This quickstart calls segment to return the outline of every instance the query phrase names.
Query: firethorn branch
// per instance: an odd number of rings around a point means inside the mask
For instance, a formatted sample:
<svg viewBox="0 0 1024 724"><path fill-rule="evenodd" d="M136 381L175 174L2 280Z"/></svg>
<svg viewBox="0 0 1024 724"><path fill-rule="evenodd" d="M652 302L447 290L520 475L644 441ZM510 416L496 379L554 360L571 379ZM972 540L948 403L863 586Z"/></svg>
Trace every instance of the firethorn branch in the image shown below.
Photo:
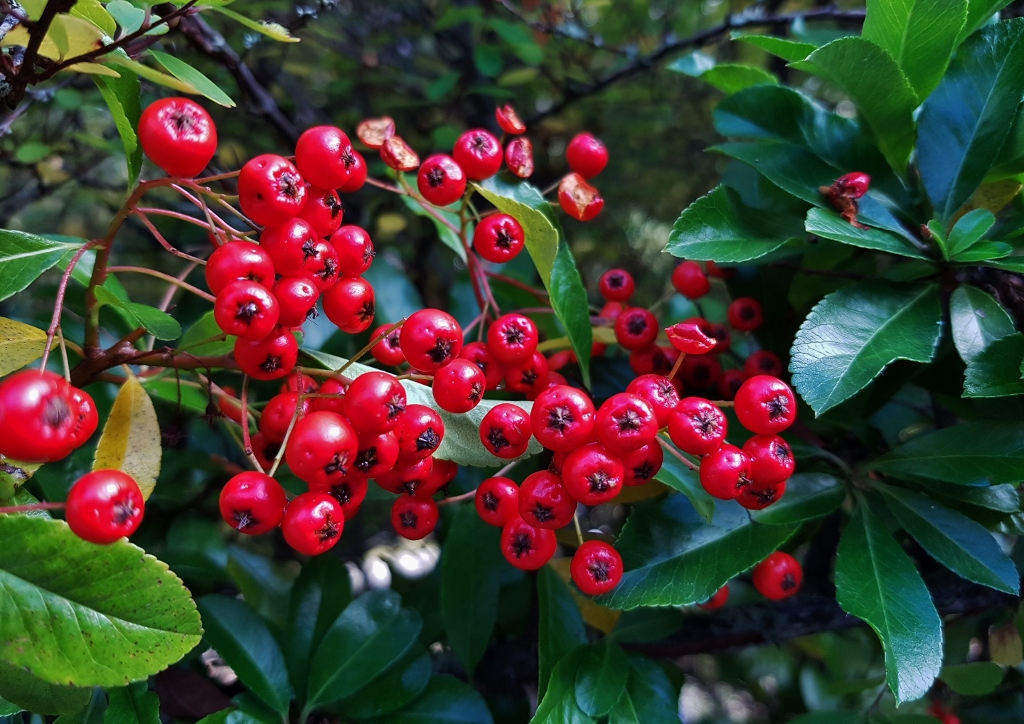
<svg viewBox="0 0 1024 724"><path fill-rule="evenodd" d="M108 271L116 273L133 273L146 275L161 279L168 282L172 285L188 291L204 299L209 302L213 302L217 299L212 295L180 279L162 272L155 270L131 266L109 266Z"/></svg>
<svg viewBox="0 0 1024 724"><path fill-rule="evenodd" d="M657 438L660 445L668 452L693 471L698 471L700 466L694 463L682 454L667 440L660 434Z"/></svg>

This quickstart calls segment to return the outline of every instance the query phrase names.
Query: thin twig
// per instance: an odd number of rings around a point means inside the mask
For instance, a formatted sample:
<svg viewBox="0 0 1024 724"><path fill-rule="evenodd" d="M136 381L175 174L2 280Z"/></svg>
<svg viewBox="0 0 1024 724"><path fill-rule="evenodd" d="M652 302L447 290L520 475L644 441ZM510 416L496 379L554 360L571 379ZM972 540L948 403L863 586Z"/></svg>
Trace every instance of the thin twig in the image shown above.
<svg viewBox="0 0 1024 724"><path fill-rule="evenodd" d="M114 272L143 274L164 280L175 286L186 290L202 298L211 303L216 301L216 297L184 281L173 276L156 270L139 267L129 266L109 266L108 271ZM190 267L195 268L196 261Z"/></svg>

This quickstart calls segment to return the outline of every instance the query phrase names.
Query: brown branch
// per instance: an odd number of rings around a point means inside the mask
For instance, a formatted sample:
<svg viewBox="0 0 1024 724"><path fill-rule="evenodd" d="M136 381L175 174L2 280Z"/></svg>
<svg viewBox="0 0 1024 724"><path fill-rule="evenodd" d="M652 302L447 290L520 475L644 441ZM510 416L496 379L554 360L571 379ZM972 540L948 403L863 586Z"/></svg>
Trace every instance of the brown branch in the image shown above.
<svg viewBox="0 0 1024 724"><path fill-rule="evenodd" d="M184 353L178 354L174 349L168 349L153 351L136 349L130 344L119 343L97 358L83 360L71 370L71 383L77 387L82 387L99 378L106 370L126 364L142 366L150 366L182 370L205 369L239 369L232 358L225 356L213 357L209 356L201 357Z"/></svg>

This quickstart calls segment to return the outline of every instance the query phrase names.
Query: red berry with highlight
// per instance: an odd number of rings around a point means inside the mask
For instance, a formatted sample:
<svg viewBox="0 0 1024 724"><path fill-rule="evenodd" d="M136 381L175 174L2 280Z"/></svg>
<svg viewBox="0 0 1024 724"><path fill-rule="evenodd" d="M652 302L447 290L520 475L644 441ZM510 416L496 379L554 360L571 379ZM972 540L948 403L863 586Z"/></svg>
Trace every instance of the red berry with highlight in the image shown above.
<svg viewBox="0 0 1024 724"><path fill-rule="evenodd" d="M339 229L343 221L344 209L339 196L333 189L327 190L313 187L308 189L305 204L298 215L309 224L320 237L328 237Z"/></svg>
<svg viewBox="0 0 1024 724"><path fill-rule="evenodd" d="M584 542L575 552L570 565L570 574L574 583L585 595L596 596L609 592L617 586L622 578L624 570L622 558L616 549L606 542L595 540Z"/></svg>
<svg viewBox="0 0 1024 724"><path fill-rule="evenodd" d="M632 351L643 351L654 345L659 331L659 327L657 319L649 310L637 307L632 307L621 312L615 320L614 329L616 340L622 348Z"/></svg>
<svg viewBox="0 0 1024 724"><path fill-rule="evenodd" d="M247 281L235 281L227 285L217 296L214 307L214 317L219 327L228 335L258 340L265 338L274 330L278 323L280 311L277 299L266 288L255 282Z"/></svg>
<svg viewBox="0 0 1024 724"><path fill-rule="evenodd" d="M317 249L317 244L322 241L309 223L299 217L294 217L264 229L260 236L259 244L271 257L276 273L285 276L294 276L305 275L304 267L308 258L322 251Z"/></svg>
<svg viewBox="0 0 1024 724"><path fill-rule="evenodd" d="M406 359L400 345L400 328L389 325L381 325L370 334L373 339L380 337L385 331L391 328L371 349L371 353L376 360L382 364L393 366L399 366L405 363Z"/></svg>
<svg viewBox="0 0 1024 724"><path fill-rule="evenodd" d="M281 524L281 528L285 541L295 550L301 554L313 556L322 554L336 545L344 529L344 512L340 503L329 494L317 492L307 492L296 497L289 504Z"/></svg>
<svg viewBox="0 0 1024 724"><path fill-rule="evenodd" d="M797 560L787 553L776 551L770 555L753 569L753 582L755 589L767 598L774 600L781 600L789 597L797 593L802 584L803 576L802 568Z"/></svg>
<svg viewBox="0 0 1024 724"><path fill-rule="evenodd" d="M432 385L433 397L441 409L453 413L464 413L474 408L482 401L486 386L486 380L482 371L469 360L455 358L435 373Z"/></svg>
<svg viewBox="0 0 1024 724"><path fill-rule="evenodd" d="M298 354L298 344L294 336L289 331L283 331L279 328L268 336L258 340L237 338L234 348L234 357L240 369L254 379L265 381L279 379L290 373L296 365Z"/></svg>
<svg viewBox="0 0 1024 724"><path fill-rule="evenodd" d="M549 388L540 393L534 403L530 417L531 429L538 442L546 448L558 452L569 452L593 441L597 418L597 414L592 401L583 391L566 385L558 385Z"/></svg>
<svg viewBox="0 0 1024 724"><path fill-rule="evenodd" d="M458 356L463 344L463 330L454 317L438 309L422 309L409 316L402 325L400 336L400 346L408 362L413 368L425 372L433 372L442 368Z"/></svg>
<svg viewBox="0 0 1024 724"><path fill-rule="evenodd" d="M726 603L729 597L729 588L727 584L720 588L705 602L698 604L698 607L705 610L714 610L723 607Z"/></svg>
<svg viewBox="0 0 1024 724"><path fill-rule="evenodd" d="M570 168L575 172L587 179L593 178L601 173L608 164L608 152L605 146L599 139L588 133L581 133L574 137L567 146L566 158Z"/></svg>
<svg viewBox="0 0 1024 724"><path fill-rule="evenodd" d="M362 374L350 384L343 399L343 405L346 415L355 427L362 433L378 434L394 429L400 421L401 415L405 412L407 403L405 390L401 383L392 375L382 372L374 371Z"/></svg>
<svg viewBox="0 0 1024 724"><path fill-rule="evenodd" d="M278 322L285 327L299 327L310 318L315 318L319 314L315 311L316 303L320 296L320 291L311 279L304 277L283 277L274 284L272 291L274 298L278 301L279 315Z"/></svg>
<svg viewBox="0 0 1024 724"><path fill-rule="evenodd" d="M500 365L492 356L489 351L486 343L480 342L474 342L464 346L458 357L470 360L484 372L487 390L495 390L503 380L503 372Z"/></svg>
<svg viewBox="0 0 1024 724"><path fill-rule="evenodd" d="M510 313L499 318L488 328L487 335L488 350L494 358L504 365L513 365L525 362L530 358L537 349L538 341L538 331L536 326L530 318L522 314Z"/></svg>
<svg viewBox="0 0 1024 724"><path fill-rule="evenodd" d="M660 470L664 461L664 450L658 442L654 441L634 450L621 454L621 460L624 470L623 485L628 486L638 486L649 482Z"/></svg>
<svg viewBox="0 0 1024 724"><path fill-rule="evenodd" d="M562 480L570 494L578 501L586 505L594 506L611 501L621 490L624 478L624 466L620 460L599 444L591 443L568 454L562 464Z"/></svg>
<svg viewBox="0 0 1024 724"><path fill-rule="evenodd" d="M65 515L68 525L78 537L96 544L109 544L134 533L142 521L144 510L144 500L138 485L132 477L118 470L100 469L87 474L78 479L69 492L66 503Z"/></svg>
<svg viewBox="0 0 1024 724"><path fill-rule="evenodd" d="M420 167L417 177L417 183L420 194L429 202L437 206L447 206L460 199L465 192L467 184L466 176L461 167L451 157L441 154L437 154L427 158Z"/></svg>
<svg viewBox="0 0 1024 724"><path fill-rule="evenodd" d="M481 129L473 129L462 134L456 142L453 151L454 160L463 170L469 179L475 181L481 181L491 177L500 170L502 162L502 148L497 138L488 131Z"/></svg>
<svg viewBox="0 0 1024 724"><path fill-rule="evenodd" d="M518 496L518 507L520 517L531 525L540 528L559 529L571 523L576 510L576 502L569 493L558 476L546 470L531 473L520 486Z"/></svg>
<svg viewBox="0 0 1024 724"><path fill-rule="evenodd" d="M370 235L363 228L353 225L344 225L330 236L330 242L337 252L339 271L343 277L359 277L368 270L372 263L376 253Z"/></svg>
<svg viewBox="0 0 1024 724"><path fill-rule="evenodd" d="M366 330L373 324L375 313L375 295L372 285L361 277L341 279L322 295L324 315L342 331L352 335Z"/></svg>
<svg viewBox="0 0 1024 724"><path fill-rule="evenodd" d="M346 418L333 412L317 411L308 414L297 422L288 441L285 452L285 459L293 473L309 485L312 490L326 491L331 485L346 479L355 460L359 442L357 434Z"/></svg>
<svg viewBox="0 0 1024 724"><path fill-rule="evenodd" d="M213 120L204 108L190 99L178 97L156 100L144 110L138 122L138 137L143 150L152 161L171 176L194 177L203 171L213 158L217 148L217 132Z"/></svg>
<svg viewBox="0 0 1024 724"><path fill-rule="evenodd" d="M477 489L475 497L475 506L482 520L492 526L501 527L508 521L518 517L518 498L519 488L511 479L503 477L492 477L483 481Z"/></svg>
<svg viewBox="0 0 1024 724"><path fill-rule="evenodd" d="M837 195L853 199L857 199L863 197L869 189L871 180L868 174L861 172L852 172L839 177L832 185L833 192Z"/></svg>
<svg viewBox="0 0 1024 724"><path fill-rule="evenodd" d="M498 458L511 459L523 455L528 449L531 436L530 418L523 408L511 403L501 403L492 408L482 419L480 429L480 438L485 448Z"/></svg>
<svg viewBox="0 0 1024 724"><path fill-rule="evenodd" d="M706 456L701 462L699 473L700 482L705 491L713 497L723 500L735 499L750 483L750 460L740 449L732 445L724 444L717 450Z"/></svg>
<svg viewBox="0 0 1024 724"><path fill-rule="evenodd" d="M751 461L751 477L755 486L771 485L782 482L789 478L795 472L795 459L788 443L777 435L754 435L745 442L742 449Z"/></svg>
<svg viewBox="0 0 1024 724"><path fill-rule="evenodd" d="M360 477L352 476L333 485L327 490L318 492L326 492L340 504L346 521L352 519L358 512L368 493L368 480Z"/></svg>
<svg viewBox="0 0 1024 724"><path fill-rule="evenodd" d="M537 570L547 563L554 555L557 544L555 533L549 529L534 527L517 516L503 526L501 534L501 550L507 561L513 566L522 570Z"/></svg>
<svg viewBox="0 0 1024 724"><path fill-rule="evenodd" d="M343 414L342 402L347 386L339 380L334 378L327 378L317 391L318 395L312 399L312 406L314 411L328 411Z"/></svg>
<svg viewBox="0 0 1024 724"><path fill-rule="evenodd" d="M748 510L763 510L776 502L783 497L786 487L786 480L765 486L752 484L745 486L736 500L739 505Z"/></svg>
<svg viewBox="0 0 1024 724"><path fill-rule="evenodd" d="M505 263L516 257L524 249L525 237L523 228L515 218L507 214L498 213L483 218L476 227L473 237L473 247L478 254L486 260L495 263Z"/></svg>
<svg viewBox="0 0 1024 724"><path fill-rule="evenodd" d="M247 471L234 476L225 485L220 494L219 507L222 519L237 531L250 535L262 535L276 528L283 519L287 503L285 491L275 479L263 473L252 471Z"/></svg>
<svg viewBox="0 0 1024 724"><path fill-rule="evenodd" d="M305 203L306 193L305 181L291 162L279 155L265 154L249 160L241 169L238 179L239 203L243 212L254 222L263 226L279 224L300 213Z"/></svg>
<svg viewBox="0 0 1024 724"><path fill-rule="evenodd" d="M505 382L507 389L516 392L528 394L537 394L546 388L549 373L547 360L541 352L534 352L529 359L524 362L505 367Z"/></svg>
<svg viewBox="0 0 1024 724"><path fill-rule="evenodd" d="M243 280L253 281L269 289L274 284L275 268L270 254L263 247L248 242L238 241L228 243L218 247L210 256L205 267L205 276L211 292L216 296L231 282Z"/></svg>
<svg viewBox="0 0 1024 724"><path fill-rule="evenodd" d="M796 400L792 389L784 382L774 377L763 375L758 375L747 380L737 392L734 403L736 415L743 426L752 432L760 434L779 433L786 429L795 421L797 414Z"/></svg>
<svg viewBox="0 0 1024 724"><path fill-rule="evenodd" d="M657 435L659 427L653 408L642 398L637 395L627 392L614 395L604 402L597 411L596 426L596 436L598 441L613 453L623 453L630 450L634 450L653 441Z"/></svg>
<svg viewBox="0 0 1024 724"><path fill-rule="evenodd" d="M672 275L672 284L678 292L689 299L698 299L706 295L710 290L710 284L706 275L699 265L693 261L684 261L675 268Z"/></svg>
<svg viewBox="0 0 1024 724"><path fill-rule="evenodd" d="M299 403L299 393L293 392L284 392L272 397L264 408L260 418L260 431L267 440L274 442L282 442L285 437L293 419L299 419L306 414L312 411L312 399L304 398Z"/></svg>
<svg viewBox="0 0 1024 724"><path fill-rule="evenodd" d="M603 298L611 302L627 302L635 291L635 283L633 278L627 271L620 269L613 269L604 273L599 280L599 291Z"/></svg>
<svg viewBox="0 0 1024 724"><path fill-rule="evenodd" d="M668 423L671 414L679 404L680 399L675 387L664 375L647 374L636 378L629 383L625 390L644 399L651 407L654 412L659 429L665 427Z"/></svg>
<svg viewBox="0 0 1024 724"><path fill-rule="evenodd" d="M368 176L368 168L364 158L357 150L351 151L352 161L349 167L349 179L341 186L337 189L342 193L353 193L360 190L365 184Z"/></svg>
<svg viewBox="0 0 1024 724"><path fill-rule="evenodd" d="M727 432L727 419L721 409L708 400L696 397L688 397L681 400L670 416L668 422L668 430L672 442L683 451L693 455L707 455L719 449L725 440Z"/></svg>
<svg viewBox="0 0 1024 724"><path fill-rule="evenodd" d="M376 435L368 434L359 435L359 447L354 461L350 469L350 477L356 476L367 478L374 478L387 472L395 466L399 458L399 446L398 437L393 430Z"/></svg>
<svg viewBox="0 0 1024 724"><path fill-rule="evenodd" d="M356 163L349 137L340 129L330 126L317 126L307 130L300 135L295 147L295 164L304 178L315 187L323 189L336 189L346 184L349 180L351 167Z"/></svg>
<svg viewBox="0 0 1024 724"><path fill-rule="evenodd" d="M409 404L395 429L400 447L400 455L407 460L421 459L429 457L438 449L443 439L445 431L443 420L437 412L426 406L418 404Z"/></svg>
<svg viewBox="0 0 1024 724"><path fill-rule="evenodd" d="M29 369L15 373L0 382L0 455L24 462L35 463L53 462L63 458L86 441L95 431L98 425L98 416L94 402L89 394L69 385L63 377L52 372Z"/></svg>
<svg viewBox="0 0 1024 724"><path fill-rule="evenodd" d="M393 503L391 514L391 521L396 533L402 537L411 540L419 540L430 534L435 528L438 521L438 506L432 499L406 496L402 496Z"/></svg>

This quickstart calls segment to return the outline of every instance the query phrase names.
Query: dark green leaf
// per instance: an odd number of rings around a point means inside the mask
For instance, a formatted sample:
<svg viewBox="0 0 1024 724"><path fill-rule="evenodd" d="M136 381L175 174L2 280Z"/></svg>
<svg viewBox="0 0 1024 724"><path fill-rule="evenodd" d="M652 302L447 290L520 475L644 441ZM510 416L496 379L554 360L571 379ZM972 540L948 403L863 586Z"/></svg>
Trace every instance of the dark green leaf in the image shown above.
<svg viewBox="0 0 1024 724"><path fill-rule="evenodd" d="M1018 332L992 342L982 351L969 361L965 375L964 390L964 397L973 397L984 398L1024 394L1024 382L1021 378L1022 363L1024 363L1024 334Z"/></svg>
<svg viewBox="0 0 1024 724"><path fill-rule="evenodd" d="M433 665L430 655L421 645L416 644L406 656L393 667L349 698L342 701L337 708L347 716L358 719L383 716L403 708L425 690L433 672Z"/></svg>
<svg viewBox="0 0 1024 724"><path fill-rule="evenodd" d="M219 595L208 595L198 600L199 609L202 614L206 638L236 673L243 684L266 704L283 715L287 714L293 692L288 676L284 655L269 628L252 608L239 600Z"/></svg>
<svg viewBox="0 0 1024 724"><path fill-rule="evenodd" d="M965 363L969 363L978 356L992 343L1015 333L1013 321L1003 307L989 294L978 288L964 285L957 288L950 297L950 318L952 338L961 357Z"/></svg>
<svg viewBox="0 0 1024 724"><path fill-rule="evenodd" d="M777 84L778 82L774 75L760 68L736 64L716 64L714 59L701 51L697 51L691 55L682 57L668 65L667 69L683 73L692 77L699 78L727 94L732 94L749 87L765 84Z"/></svg>
<svg viewBox="0 0 1024 724"><path fill-rule="evenodd" d="M1011 513L1018 513L1021 509L1021 499L1016 487L1010 484L1005 484L982 487L976 487L943 483L936 481L928 481L928 492L953 505L963 503L1000 512Z"/></svg>
<svg viewBox="0 0 1024 724"><path fill-rule="evenodd" d="M762 525L753 522L745 510L733 502L717 502L712 525L701 519L684 495L671 495L657 503L636 508L627 520L616 545L623 558L626 572L617 588L598 601L612 608L630 609L639 606L667 605L678 606L706 600L730 579L761 561L783 543L797 530L798 526Z"/></svg>
<svg viewBox="0 0 1024 724"><path fill-rule="evenodd" d="M787 482L785 495L770 507L750 513L756 522L769 525L788 525L822 517L837 509L846 498L846 486L836 477L821 473L798 473L789 478Z"/></svg>
<svg viewBox="0 0 1024 724"><path fill-rule="evenodd" d="M236 338L228 335L223 341L203 342L214 337L220 336L224 333L217 324L212 311L206 313L187 330L182 336L177 347L178 351L186 351L195 356L216 356L230 354L233 350Z"/></svg>
<svg viewBox="0 0 1024 724"><path fill-rule="evenodd" d="M730 38L755 46L771 54L790 62L802 60L815 50L816 46L812 44L772 36L749 34L738 32L733 32Z"/></svg>
<svg viewBox="0 0 1024 724"><path fill-rule="evenodd" d="M631 656L630 661L630 670L625 691L609 714L609 724L676 724L679 719L678 692L662 669L652 661L642 656Z"/></svg>
<svg viewBox="0 0 1024 724"><path fill-rule="evenodd" d="M614 629L608 636L620 642L639 643L653 642L666 637L681 629L683 617L678 608L652 607L650 608L639 608L622 612Z"/></svg>
<svg viewBox="0 0 1024 724"><path fill-rule="evenodd" d="M406 707L380 721L384 724L493 724L493 718L483 698L469 685L451 676L439 675L432 677L425 693Z"/></svg>
<svg viewBox="0 0 1024 724"><path fill-rule="evenodd" d="M945 507L926 497L908 490L886 486L879 486L887 500L889 509L901 525L932 557L963 578L1015 595L1019 590L1019 575L1010 559L1003 553L995 539L983 526L960 513Z"/></svg>
<svg viewBox="0 0 1024 724"><path fill-rule="evenodd" d="M418 215L430 219L437 231L439 239L454 252L465 263L466 259L466 251L458 234L450 227L439 219L439 215L457 228L460 222L458 214L442 209L434 207L429 211L415 199L408 195L403 195L400 197L408 209ZM473 235L473 228L471 224L467 231L467 239L471 240Z"/></svg>
<svg viewBox="0 0 1024 724"><path fill-rule="evenodd" d="M981 184L990 170L999 160L999 153L1010 130L1024 91L1024 20L1019 18L987 27L964 43L939 86L924 104L918 120L917 160L926 191L940 219L948 222Z"/></svg>
<svg viewBox="0 0 1024 724"><path fill-rule="evenodd" d="M539 615L539 668L538 689L539 697L543 698L552 671L556 663L570 651L586 641L586 633L582 616L568 586L549 565L539 569L537 579Z"/></svg>
<svg viewBox="0 0 1024 724"><path fill-rule="evenodd" d="M995 223L995 216L987 209L976 209L960 217L950 231L948 237L948 249L950 256L954 256L958 253L967 249L982 239Z"/></svg>
<svg viewBox="0 0 1024 724"><path fill-rule="evenodd" d="M575 696L578 707L591 717L600 717L606 715L618 701L625 688L629 671L629 661L625 653L619 645L612 641L606 639L586 647L586 652L579 664L575 677Z"/></svg>
<svg viewBox="0 0 1024 724"><path fill-rule="evenodd" d="M473 505L462 506L454 519L443 550L441 565L442 572L440 602L442 619L453 651L471 677L487 647L495 624L500 589L503 560L499 547L500 530L483 522Z"/></svg>
<svg viewBox="0 0 1024 724"><path fill-rule="evenodd" d="M37 235L19 231L0 229L0 302L23 290L43 273L58 263L65 254L78 250L87 242L83 239L77 239L72 242L56 241Z"/></svg>
<svg viewBox="0 0 1024 724"><path fill-rule="evenodd" d="M835 578L838 602L844 611L866 621L880 638L885 653L886 679L898 703L920 698L930 689L942 663L942 625L927 588L911 560L890 534L883 523L862 504L857 508L840 541L837 556Z"/></svg>
<svg viewBox="0 0 1024 724"><path fill-rule="evenodd" d="M997 664L985 661L963 664L946 666L941 669L940 678L956 693L966 696L983 696L994 691L1004 678L1005 670Z"/></svg>
<svg viewBox="0 0 1024 724"><path fill-rule="evenodd" d="M808 713L797 717L791 720L789 724L859 724L863 721L860 711L838 710L836 711L825 711Z"/></svg>
<svg viewBox="0 0 1024 724"><path fill-rule="evenodd" d="M967 485L1017 483L1024 479L1024 424L1003 422L972 422L942 429L916 438L876 460L872 467L876 470L896 476L904 475L933 479Z"/></svg>
<svg viewBox="0 0 1024 724"><path fill-rule="evenodd" d="M31 516L0 516L0 608L10 613L0 618L0 658L13 666L29 668L34 675L53 683L86 686L120 686L160 671L190 651L201 639L200 619L188 591L166 565L124 540L100 547L77 537L63 521Z"/></svg>
<svg viewBox="0 0 1024 724"><path fill-rule="evenodd" d="M581 663L586 657L588 649L582 646L570 651L561 657L553 669L546 692L541 697L535 714L530 724L593 724L594 720L585 714L577 705L575 695L576 674Z"/></svg>
<svg viewBox="0 0 1024 724"><path fill-rule="evenodd" d="M997 259L1007 256L1013 252L1013 247L1008 244L1000 242L979 242L968 249L960 252L953 256L951 260L962 263L974 263Z"/></svg>
<svg viewBox="0 0 1024 724"><path fill-rule="evenodd" d="M991 20L993 16L1012 0L968 0L968 12L966 22L959 35L958 44Z"/></svg>
<svg viewBox="0 0 1024 724"><path fill-rule="evenodd" d="M149 54L171 74L180 80L191 85L201 94L217 104L230 108L235 107L235 102L215 83L202 73L187 63L169 54L150 49Z"/></svg>
<svg viewBox="0 0 1024 724"><path fill-rule="evenodd" d="M549 289L553 309L565 328L582 373L583 385L589 388L591 384L590 373L590 360L593 337L586 291L574 259L564 238L564 234L559 230L563 239L560 243L552 271Z"/></svg>
<svg viewBox="0 0 1024 724"><path fill-rule="evenodd" d="M94 291L99 306L110 305L120 312L129 323L144 328L158 339L165 340L175 340L181 336L181 328L178 322L168 314L148 305L132 302L127 297L121 284L113 276L109 276L103 285L96 287Z"/></svg>
<svg viewBox="0 0 1024 724"><path fill-rule="evenodd" d="M836 85L847 94L857 107L860 115L875 134L880 149L894 170L902 174L905 170L914 144L914 124L912 115L919 102L907 79L891 56L872 42L855 36L838 39L816 50L803 60L792 63L793 67L818 75Z"/></svg>
<svg viewBox="0 0 1024 724"><path fill-rule="evenodd" d="M849 398L866 386L890 363L900 358L923 363L931 360L940 338L942 317L937 288L933 285L903 285L878 281L867 281L851 285L829 295L816 305L800 327L793 344L790 366L793 383L806 402L820 415Z"/></svg>
<svg viewBox="0 0 1024 724"><path fill-rule="evenodd" d="M292 588L288 610L286 645L285 651L290 679L295 690L303 692L306 688L309 662L316 643L322 640L327 631L351 600L351 585L348 570L340 559L330 556L318 556L307 561Z"/></svg>
<svg viewBox="0 0 1024 724"><path fill-rule="evenodd" d="M148 690L146 682L140 682L129 686L109 691L109 702L103 717L103 724L160 724L160 719L159 713L160 703L156 694Z"/></svg>
<svg viewBox="0 0 1024 724"><path fill-rule="evenodd" d="M141 171L143 154L137 133L138 124L141 114L141 87L138 75L122 65L117 71L121 77L115 78L109 76L93 75L92 78L97 85L110 111L121 140L127 163L129 188L134 187Z"/></svg>
<svg viewBox="0 0 1024 724"><path fill-rule="evenodd" d="M735 191L720 185L707 195L698 199L685 209L675 223L666 248L667 252L678 257L702 261L733 262L751 261L771 253L789 241L803 237L803 231L791 219L774 217L744 206Z"/></svg>
<svg viewBox="0 0 1024 724"><path fill-rule="evenodd" d="M862 248L886 252L916 259L929 259L929 257L905 238L879 229L871 228L857 228L832 211L819 208L812 208L808 212L805 224L806 231L817 236Z"/></svg>
<svg viewBox="0 0 1024 724"><path fill-rule="evenodd" d="M715 507L715 499L706 492L701 485L696 471L687 466L671 453L667 452L664 457L663 465L654 478L688 497L694 508L709 524L713 518Z"/></svg>
<svg viewBox="0 0 1024 724"><path fill-rule="evenodd" d="M0 659L0 695L17 710L26 709L38 714L74 714L89 704L92 689L53 684L34 676L24 668L10 664Z"/></svg>
<svg viewBox="0 0 1024 724"><path fill-rule="evenodd" d="M414 644L422 627L420 616L414 611L402 609L399 594L389 590L376 590L364 594L352 601L327 632L316 649L310 668L307 707L311 708L343 699L353 695L397 662Z"/></svg>

